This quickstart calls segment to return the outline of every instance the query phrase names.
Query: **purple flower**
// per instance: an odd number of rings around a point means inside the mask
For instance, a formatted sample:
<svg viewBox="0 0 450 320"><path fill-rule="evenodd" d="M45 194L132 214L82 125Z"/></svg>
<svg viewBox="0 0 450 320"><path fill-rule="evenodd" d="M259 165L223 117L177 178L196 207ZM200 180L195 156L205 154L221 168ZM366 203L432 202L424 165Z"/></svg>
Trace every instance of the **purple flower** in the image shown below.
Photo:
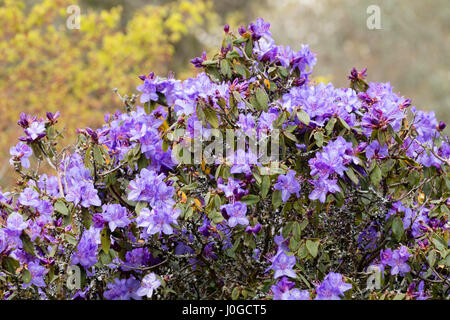
<svg viewBox="0 0 450 320"><path fill-rule="evenodd" d="M152 79L146 78L143 84L139 85L137 88L138 91L142 92L140 99L140 103L145 103L149 101L156 101L158 100L157 87L154 80Z"/></svg>
<svg viewBox="0 0 450 320"><path fill-rule="evenodd" d="M92 218L92 219L94 223L94 227L102 229L106 221L104 219L102 214L100 213L95 213Z"/></svg>
<svg viewBox="0 0 450 320"><path fill-rule="evenodd" d="M25 229L28 227L28 222L24 222L22 215L16 212L14 212L8 217L7 222L7 226L6 226L8 230L16 233L20 233Z"/></svg>
<svg viewBox="0 0 450 320"><path fill-rule="evenodd" d="M271 290L273 294L273 300L309 300L309 292L306 290L301 291L296 288L292 288L295 286L295 282L290 281L284 276L277 284L272 286Z"/></svg>
<svg viewBox="0 0 450 320"><path fill-rule="evenodd" d="M323 152L316 153L316 157L308 161L309 165L311 169L311 176L320 175L321 178L327 178L334 173L336 173L340 176L343 176L344 172L349 169L345 165L353 160L352 153L353 155L352 143L347 141L343 138L340 135L337 139L331 142L325 147L323 148Z"/></svg>
<svg viewBox="0 0 450 320"><path fill-rule="evenodd" d="M392 266L391 267L391 275L395 275L399 273L401 274L406 273L410 271L410 267L407 263L408 260L411 255L408 251L408 249L406 246L402 246L398 249L394 251L391 258L388 262L388 265Z"/></svg>
<svg viewBox="0 0 450 320"><path fill-rule="evenodd" d="M238 149L236 153L230 156L232 164L231 168L230 169L230 173L235 174L242 173L247 174L251 174L251 170L252 166L258 164L257 157L257 156L250 151L246 153L243 149Z"/></svg>
<svg viewBox="0 0 450 320"><path fill-rule="evenodd" d="M218 183L218 188L222 190L225 194L226 197L231 197L244 192L246 191L240 187L240 181L236 180L231 177L229 177L227 183L227 185L221 184L223 183Z"/></svg>
<svg viewBox="0 0 450 320"><path fill-rule="evenodd" d="M246 230L244 230L248 233L255 233L253 234L259 233L259 230L260 232L262 226L260 225L262 224L258 223L255 226L251 227L252 226L247 226Z"/></svg>
<svg viewBox="0 0 450 320"><path fill-rule="evenodd" d="M387 145L386 144L381 147L379 142L375 139L372 143L367 146L365 150L367 159L371 159L375 156L377 159L381 159L389 156L388 149Z"/></svg>
<svg viewBox="0 0 450 320"><path fill-rule="evenodd" d="M291 290L289 296L286 297L286 300L309 300L310 298L309 292L308 290L304 290L300 291L299 289L295 288Z"/></svg>
<svg viewBox="0 0 450 320"><path fill-rule="evenodd" d="M295 179L296 172L292 170L290 170L286 175L282 175L278 176L278 178L277 182L274 186L274 189L279 190L281 191L281 195L283 202L288 202L286 201L290 198L291 194L296 194L297 198L299 197L299 192L301 189L299 182Z"/></svg>
<svg viewBox="0 0 450 320"><path fill-rule="evenodd" d="M47 286L43 278L45 275L49 270L46 269L37 262L30 262L28 265L28 269L31 275L31 280L29 284L24 283L23 287L26 288L30 286L30 285L34 285L38 287L43 287Z"/></svg>
<svg viewBox="0 0 450 320"><path fill-rule="evenodd" d="M309 199L313 200L317 200L318 199L321 203L325 203L327 194L329 193L333 193L341 191L338 185L337 184L337 180L335 179L332 180L320 178L316 180L309 180L310 183L314 186L314 190L309 194Z"/></svg>
<svg viewBox="0 0 450 320"><path fill-rule="evenodd" d="M9 161L11 165L14 165L14 161L20 161L21 165L25 168L29 168L30 167L30 163L29 158L32 154L32 150L31 149L28 145L21 142L20 142L15 146L10 148L10 154L12 157Z"/></svg>
<svg viewBox="0 0 450 320"><path fill-rule="evenodd" d="M391 275L402 274L406 273L410 271L410 266L406 263L411 255L408 251L408 248L405 246L401 246L400 248L393 251L393 253L391 249L382 250L380 254L381 264L384 266L388 265L391 266Z"/></svg>
<svg viewBox="0 0 450 320"><path fill-rule="evenodd" d="M46 114L47 118L51 124L57 123L56 122L60 115L60 111L55 112L57 113L47 112Z"/></svg>
<svg viewBox="0 0 450 320"><path fill-rule="evenodd" d="M202 62L206 60L206 52L203 52L201 57L197 57L190 60L190 61L194 66L194 67L198 68L202 68L203 67Z"/></svg>
<svg viewBox="0 0 450 320"><path fill-rule="evenodd" d="M120 279L118 278L114 279L114 282L108 284L107 287L108 290L104 292L104 298L108 300L128 300L132 299L137 300L141 300L141 297L136 293L139 288L140 284L138 280L133 277L135 276L131 276L127 279Z"/></svg>
<svg viewBox="0 0 450 320"><path fill-rule="evenodd" d="M417 292L413 292L412 295L416 300L427 300L431 297L429 295L424 292L424 281L421 281L419 284ZM414 287L412 289L413 291L415 287L415 283L412 283L410 287Z"/></svg>
<svg viewBox="0 0 450 320"><path fill-rule="evenodd" d="M153 294L153 291L157 289L161 284L161 280L157 277L155 273L151 273L146 275L143 279L141 283L141 287L137 290L137 295L142 296L147 296L147 298L151 298Z"/></svg>
<svg viewBox="0 0 450 320"><path fill-rule="evenodd" d="M352 285L345 283L342 279L342 274L330 272L325 278L322 283L318 286L316 290L317 294L316 300L341 300L340 296L344 294L344 292L352 288Z"/></svg>
<svg viewBox="0 0 450 320"><path fill-rule="evenodd" d="M380 255L381 263L383 266L383 267L389 264L392 258L392 250L389 248L385 250L381 250Z"/></svg>
<svg viewBox="0 0 450 320"><path fill-rule="evenodd" d="M295 286L295 283L289 280L285 277L281 277L283 278L275 285L271 285L271 290L273 294L273 299L276 300L288 300L284 298L288 295L289 295L289 291Z"/></svg>
<svg viewBox="0 0 450 320"><path fill-rule="evenodd" d="M104 221L108 222L111 233L118 227L120 228L129 225L131 222L128 216L128 212L126 208L118 204L110 204L102 206L103 212L102 214Z"/></svg>
<svg viewBox="0 0 450 320"><path fill-rule="evenodd" d="M237 122L237 124L242 131L247 135L251 137L253 135L252 134L256 133L255 128L255 121L252 115L251 114L247 114L247 115L241 113L240 115L239 113L239 119Z"/></svg>
<svg viewBox="0 0 450 320"><path fill-rule="evenodd" d="M258 134L263 133L263 134L267 134L273 130L273 122L278 119L278 115L276 113L272 112L262 112L258 120L258 124L257 129Z"/></svg>
<svg viewBox="0 0 450 320"><path fill-rule="evenodd" d="M0 254L5 251L8 247L8 240L6 232L2 229L0 227Z"/></svg>
<svg viewBox="0 0 450 320"><path fill-rule="evenodd" d="M152 255L148 250L147 248L137 248L127 252L125 256L126 261L124 264L127 266L134 267L138 267L145 266L152 263L152 259L154 260L153 256ZM130 268L120 266L122 270L126 271L133 270Z"/></svg>
<svg viewBox="0 0 450 320"><path fill-rule="evenodd" d="M60 195L59 186L57 177L53 176L48 177L46 174L44 174L40 176L38 183L39 189L43 192L45 192L53 197L59 197Z"/></svg>
<svg viewBox="0 0 450 320"><path fill-rule="evenodd" d="M283 276L287 276L292 278L296 278L297 276L295 272L291 269L295 266L296 260L295 256L288 256L285 252L281 250L277 254L272 260L272 266L269 268L274 270L275 272L274 277L275 279Z"/></svg>
<svg viewBox="0 0 450 320"><path fill-rule="evenodd" d="M25 132L27 135L31 140L32 141L42 138L46 134L45 131L45 124L41 122L35 121L26 129L25 128Z"/></svg>
<svg viewBox="0 0 450 320"><path fill-rule="evenodd" d="M270 23L266 23L262 18L257 18L256 23L251 23L248 28L248 29L252 34L253 39L257 40L262 37L265 37L270 38L271 36L271 32L269 31L270 27Z"/></svg>
<svg viewBox="0 0 450 320"><path fill-rule="evenodd" d="M219 208L222 210L225 210L227 215L228 215L228 224L230 227L234 227L238 224L244 225L248 225L249 221L247 217L246 218L247 206L245 203L239 202L234 202L236 203L223 205Z"/></svg>
<svg viewBox="0 0 450 320"><path fill-rule="evenodd" d="M365 94L367 96L365 100L371 100L373 103L366 105L367 112L363 116L361 122L361 126L365 129L364 132L366 136L370 136L371 132L376 129L381 130L386 130L389 124L395 132L400 130L402 120L405 118L405 113L401 107L406 100L399 97L399 96L392 92L392 88L389 83L375 83L371 82Z"/></svg>
<svg viewBox="0 0 450 320"><path fill-rule="evenodd" d="M173 229L171 224L177 224L177 219L180 213L180 210L168 209L156 208L151 210L151 211L147 208L143 208L136 219L137 225L139 227L143 227L144 231L143 236L146 237L158 233L163 233L169 235L173 233Z"/></svg>
<svg viewBox="0 0 450 320"><path fill-rule="evenodd" d="M78 244L76 252L72 253L71 262L73 265L80 264L86 269L90 268L92 266L97 263L97 252L98 248L99 234L94 227L92 227L84 232Z"/></svg>
<svg viewBox="0 0 450 320"><path fill-rule="evenodd" d="M160 173L159 175L153 170L149 170L144 168L134 180L130 181L129 188L131 190L128 195L128 200L148 202L151 207L156 208L162 208L164 209L173 207L175 203L173 196L175 193L175 189L171 186L166 185L164 181L165 175Z"/></svg>
<svg viewBox="0 0 450 320"><path fill-rule="evenodd" d="M36 192L33 188L29 187L23 190L20 195L18 199L18 200L21 205L33 207L38 207L40 203L39 197L39 193Z"/></svg>
<svg viewBox="0 0 450 320"><path fill-rule="evenodd" d="M72 202L76 205L80 204L86 208L90 207L91 205L96 206L101 206L101 202L98 196L98 192L92 183L83 181L71 187L65 198L67 201Z"/></svg>

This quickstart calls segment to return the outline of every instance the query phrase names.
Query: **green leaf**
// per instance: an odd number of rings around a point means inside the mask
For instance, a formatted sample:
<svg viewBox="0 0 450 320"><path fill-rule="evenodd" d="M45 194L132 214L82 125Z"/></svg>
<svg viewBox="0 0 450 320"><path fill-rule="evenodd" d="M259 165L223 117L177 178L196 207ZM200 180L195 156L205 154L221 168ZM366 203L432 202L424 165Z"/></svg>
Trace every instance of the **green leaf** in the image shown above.
<svg viewBox="0 0 450 320"><path fill-rule="evenodd" d="M300 231L302 231L306 228L309 223L309 221L307 220L305 220L301 222L300 225Z"/></svg>
<svg viewBox="0 0 450 320"><path fill-rule="evenodd" d="M337 121L334 117L330 119L327 124L325 128L327 132L328 135L332 132L336 122Z"/></svg>
<svg viewBox="0 0 450 320"><path fill-rule="evenodd" d="M438 250L442 253L447 249L448 245L436 235L434 237L433 235L432 241L436 248Z"/></svg>
<svg viewBox="0 0 450 320"><path fill-rule="evenodd" d="M232 72L230 64L228 61L228 60L225 59L221 61L221 73L227 77L227 78L231 78L232 76Z"/></svg>
<svg viewBox="0 0 450 320"><path fill-rule="evenodd" d="M298 143L298 140L295 135L289 132L285 131L284 134L287 138L297 143Z"/></svg>
<svg viewBox="0 0 450 320"><path fill-rule="evenodd" d="M136 204L135 208L135 212L138 214L140 214L140 211L148 205L147 203L148 202L140 201Z"/></svg>
<svg viewBox="0 0 450 320"><path fill-rule="evenodd" d="M359 180L352 168L350 168L346 171L345 172L346 174L355 185L359 184Z"/></svg>
<svg viewBox="0 0 450 320"><path fill-rule="evenodd" d="M391 170L394 166L395 164L395 160L391 159L388 159L387 161L382 164L381 165L381 169L383 176L387 176L387 175Z"/></svg>
<svg viewBox="0 0 450 320"><path fill-rule="evenodd" d="M320 131L318 131L314 133L314 137L317 145L318 147L322 147L323 143L323 133Z"/></svg>
<svg viewBox="0 0 450 320"><path fill-rule="evenodd" d="M282 200L281 195L281 191L279 190L275 190L272 195L272 202L274 209L276 209L283 203Z"/></svg>
<svg viewBox="0 0 450 320"><path fill-rule="evenodd" d="M406 294L404 293L399 293L392 299L395 300L403 300L405 298Z"/></svg>
<svg viewBox="0 0 450 320"><path fill-rule="evenodd" d="M282 234L283 238L287 238L291 232L293 227L293 222L289 222L283 227L282 232Z"/></svg>
<svg viewBox="0 0 450 320"><path fill-rule="evenodd" d="M25 269L23 273L23 274L22 278L25 283L29 284L31 281L31 274L29 270Z"/></svg>
<svg viewBox="0 0 450 320"><path fill-rule="evenodd" d="M268 109L268 104L269 100L268 96L266 92L263 88L260 87L256 92L256 98L261 110L267 111Z"/></svg>
<svg viewBox="0 0 450 320"><path fill-rule="evenodd" d="M217 68L212 66L208 66L205 70L205 71L210 77L212 81L218 83L222 81L221 75L220 74ZM205 63L204 61L203 64Z"/></svg>
<svg viewBox="0 0 450 320"><path fill-rule="evenodd" d="M252 57L253 53L253 43L252 39L248 39L248 40L245 46L245 52L248 57Z"/></svg>
<svg viewBox="0 0 450 320"><path fill-rule="evenodd" d="M5 257L1 259L1 260L6 270L13 274L16 274L16 270L19 268L20 264L18 261L12 258L8 257Z"/></svg>
<svg viewBox="0 0 450 320"><path fill-rule="evenodd" d="M58 200L54 205L54 210L64 215L68 215L69 214L69 210L64 201L60 200Z"/></svg>
<svg viewBox="0 0 450 320"><path fill-rule="evenodd" d="M213 60L206 60L202 62L202 64L203 66L216 65L218 61L217 59Z"/></svg>
<svg viewBox="0 0 450 320"><path fill-rule="evenodd" d="M32 255L36 255L35 254L34 244L30 241L32 240L26 235L22 235L21 237L23 244L23 249L28 253Z"/></svg>
<svg viewBox="0 0 450 320"><path fill-rule="evenodd" d="M109 228L108 226L105 226L101 233L101 241L102 249L106 254L110 252L109 251L111 243Z"/></svg>
<svg viewBox="0 0 450 320"><path fill-rule="evenodd" d="M350 127L345 120L344 120L340 117L338 117L338 119L341 125L346 129L350 131L351 131L351 128Z"/></svg>
<svg viewBox="0 0 450 320"><path fill-rule="evenodd" d="M101 151L99 147L99 145L94 145L93 148L94 159L97 164L99 165L103 165L103 157Z"/></svg>
<svg viewBox="0 0 450 320"><path fill-rule="evenodd" d="M270 181L270 177L266 175L262 178L261 189L261 197L264 198L266 197L269 191L271 183Z"/></svg>
<svg viewBox="0 0 450 320"><path fill-rule="evenodd" d="M283 77L286 78L289 74L289 70L287 68L283 67L279 67L278 70L279 74Z"/></svg>
<svg viewBox="0 0 450 320"><path fill-rule="evenodd" d="M299 110L298 110L296 114L297 114L298 119L303 123L308 126L310 122L310 117L307 112L301 109Z"/></svg>
<svg viewBox="0 0 450 320"><path fill-rule="evenodd" d="M436 252L435 250L431 250L428 255L427 258L428 264L429 262L430 267L433 267L436 261Z"/></svg>
<svg viewBox="0 0 450 320"><path fill-rule="evenodd" d="M204 111L206 119L207 122L210 123L213 128L217 129L219 126L219 120L216 111L210 108L205 108Z"/></svg>
<svg viewBox="0 0 450 320"><path fill-rule="evenodd" d="M232 291L231 298L232 296L232 300L237 300L240 294L240 289L239 287L235 287Z"/></svg>
<svg viewBox="0 0 450 320"><path fill-rule="evenodd" d="M233 67L234 71L238 74L244 78L247 78L248 76L248 72L246 68L243 65L235 63L234 62Z"/></svg>
<svg viewBox="0 0 450 320"><path fill-rule="evenodd" d="M300 240L301 234L301 230L302 232L300 224L298 222L294 222L293 225L293 235L295 239Z"/></svg>
<svg viewBox="0 0 450 320"><path fill-rule="evenodd" d="M394 235L398 242L399 241L400 241L402 237L404 232L404 228L402 219L398 216L394 218L392 225L392 230Z"/></svg>
<svg viewBox="0 0 450 320"><path fill-rule="evenodd" d="M260 197L256 195L252 195L250 194L243 197L242 197L240 201L246 203L248 205L252 205L258 203L260 201Z"/></svg>
<svg viewBox="0 0 450 320"><path fill-rule="evenodd" d="M375 186L378 186L381 181L382 177L382 173L381 170L378 165L374 167L374 168L370 174L370 178L372 182Z"/></svg>
<svg viewBox="0 0 450 320"><path fill-rule="evenodd" d="M308 251L314 259L317 256L318 252L319 245L319 241L306 240L306 247Z"/></svg>

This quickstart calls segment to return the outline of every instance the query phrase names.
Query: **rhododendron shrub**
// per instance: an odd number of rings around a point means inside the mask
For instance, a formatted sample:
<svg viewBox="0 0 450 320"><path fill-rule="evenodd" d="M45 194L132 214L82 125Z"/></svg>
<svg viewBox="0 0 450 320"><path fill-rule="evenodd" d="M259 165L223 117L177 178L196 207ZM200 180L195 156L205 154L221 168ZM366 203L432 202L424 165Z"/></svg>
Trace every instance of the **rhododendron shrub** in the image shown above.
<svg viewBox="0 0 450 320"><path fill-rule="evenodd" d="M196 77L181 81L172 76L142 75L136 94L122 97L125 110L105 115L104 127L78 129L78 140L72 145L59 147L58 114L48 113L45 119L23 114L18 123L25 131L17 145L11 148L11 164L19 175L17 185L0 194L0 217L1 295L4 299L286 299L441 299L449 296L449 181L448 171L450 148L448 138L442 134L445 124L436 120L434 113L417 110L410 101L395 93L389 83L366 82L366 71L351 70L349 88L335 88L332 84L314 83L310 76L316 61L316 55L305 45L298 51L274 44L269 23L260 19L235 33L227 26L220 51L210 58L205 54L190 61L201 70ZM44 162L51 164L53 175L39 174L39 165ZM272 150L270 158L263 149Z"/></svg>

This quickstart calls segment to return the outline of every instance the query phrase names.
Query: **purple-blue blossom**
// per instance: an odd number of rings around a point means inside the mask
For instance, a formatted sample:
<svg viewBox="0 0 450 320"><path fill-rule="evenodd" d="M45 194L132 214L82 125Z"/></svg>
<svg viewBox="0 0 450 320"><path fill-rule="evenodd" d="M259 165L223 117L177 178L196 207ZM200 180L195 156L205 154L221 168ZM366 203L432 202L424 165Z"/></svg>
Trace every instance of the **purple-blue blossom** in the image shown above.
<svg viewBox="0 0 450 320"><path fill-rule="evenodd" d="M128 226L131 222L128 216L128 212L126 208L118 204L108 204L102 206L103 211L102 215L103 219L107 222L112 233L116 229Z"/></svg>
<svg viewBox="0 0 450 320"><path fill-rule="evenodd" d="M155 273L151 273L146 275L142 280L140 288L136 291L137 295L142 296L146 296L147 298L151 298L153 294L154 290L156 290L161 284L161 280L157 277Z"/></svg>
<svg viewBox="0 0 450 320"><path fill-rule="evenodd" d="M172 186L168 186L164 181L165 175L161 174L158 175L155 171L144 168L136 178L130 182L129 187L130 191L128 195L128 200L148 202L151 207L164 209L173 207L175 203L173 199L175 192L174 188Z"/></svg>
<svg viewBox="0 0 450 320"><path fill-rule="evenodd" d="M225 211L227 216L228 216L228 226L233 227L234 227L238 224L243 225L248 225L249 221L247 217L246 218L247 209L247 205L239 201L231 204L221 205L220 209Z"/></svg>
<svg viewBox="0 0 450 320"><path fill-rule="evenodd" d="M177 209L156 208L151 210L147 208L143 208L136 219L137 225L138 227L142 227L144 231L142 235L146 238L147 237L157 233L163 233L169 235L173 233L173 228L170 224L177 224L177 219L181 212Z"/></svg>
<svg viewBox="0 0 450 320"><path fill-rule="evenodd" d="M347 291L351 289L352 285L344 282L341 274L337 273L330 272L324 279L322 283L317 287L316 291L317 295L315 300L340 300L342 295Z"/></svg>
<svg viewBox="0 0 450 320"><path fill-rule="evenodd" d="M282 201L285 202L289 199L292 194L295 194L297 198L299 197L299 193L301 189L300 185L295 176L296 174L295 170L290 170L286 175L282 175L278 176L278 178L277 182L274 186L275 191L276 190L280 190L281 192Z"/></svg>
<svg viewBox="0 0 450 320"><path fill-rule="evenodd" d="M115 278L113 282L112 282L107 285L107 289L104 294L104 298L108 300L128 300L132 299L137 300L141 300L141 297L137 293L140 286L140 282L133 276L129 276L131 277L123 279Z"/></svg>
<svg viewBox="0 0 450 320"><path fill-rule="evenodd" d="M31 276L31 280L29 284L24 283L23 287L26 288L30 286L31 285L33 285L37 287L45 287L47 286L45 282L43 277L50 271L46 269L46 268L40 265L39 262L33 262L35 261L28 263L28 271L30 272Z"/></svg>
<svg viewBox="0 0 450 320"><path fill-rule="evenodd" d="M322 203L325 203L326 199L328 193L332 193L339 192L341 191L338 185L337 184L337 179L330 179L320 178L316 180L309 180L309 181L314 187L313 191L309 194L309 199L314 200L318 200Z"/></svg>
<svg viewBox="0 0 450 320"><path fill-rule="evenodd" d="M14 161L20 161L22 167L26 168L30 168L30 163L29 159L32 154L32 150L31 149L28 145L21 142L20 142L15 146L10 148L10 154L12 157L9 162L12 166L14 163Z"/></svg>
<svg viewBox="0 0 450 320"><path fill-rule="evenodd" d="M76 251L72 255L71 259L71 263L74 265L78 264L82 265L86 270L95 264L96 264L98 260L97 256L99 237L99 232L93 226L89 229L84 231L78 244Z"/></svg>
<svg viewBox="0 0 450 320"><path fill-rule="evenodd" d="M280 250L272 260L272 264L270 268L274 270L275 272L274 277L275 279L283 276L287 276L292 278L296 278L297 276L293 269L291 269L295 266L296 260L295 256L289 255L287 255L284 251Z"/></svg>

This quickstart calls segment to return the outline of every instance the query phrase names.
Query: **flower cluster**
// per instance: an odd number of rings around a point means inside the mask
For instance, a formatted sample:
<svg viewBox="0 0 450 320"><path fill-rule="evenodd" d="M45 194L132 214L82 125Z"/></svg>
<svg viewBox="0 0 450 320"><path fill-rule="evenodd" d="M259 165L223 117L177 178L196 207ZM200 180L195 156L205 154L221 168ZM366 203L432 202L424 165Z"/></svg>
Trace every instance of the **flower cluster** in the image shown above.
<svg viewBox="0 0 450 320"><path fill-rule="evenodd" d="M22 114L18 123L25 131L19 143L10 149L10 163L20 176L12 192L0 192L0 275L5 281L0 286L0 298L170 299L255 298L310 300L336 299L412 299L443 298L448 284L450 229L450 182L448 175L450 144L433 112L420 111L411 106L411 101L395 93L389 83L365 83L366 71L351 70L349 88L336 88L332 84L316 83L311 76L317 58L306 44L297 52L286 46L276 45L267 22L260 18L247 27L241 26L235 34L227 26L220 52L210 57L205 54L190 61L201 70L196 76L182 81L170 74L167 78L152 73L140 76L139 95L121 97L126 110L105 115L103 127L97 129L79 128L77 142L62 149L58 144L61 133L56 126L59 114L47 113L47 120ZM386 288L369 290L363 287L370 266L378 266ZM79 288L67 284L67 267L80 268ZM280 158L267 160L261 146L269 148ZM227 131L233 133L233 140L220 141ZM48 166L43 173L39 166L45 162Z"/></svg>

